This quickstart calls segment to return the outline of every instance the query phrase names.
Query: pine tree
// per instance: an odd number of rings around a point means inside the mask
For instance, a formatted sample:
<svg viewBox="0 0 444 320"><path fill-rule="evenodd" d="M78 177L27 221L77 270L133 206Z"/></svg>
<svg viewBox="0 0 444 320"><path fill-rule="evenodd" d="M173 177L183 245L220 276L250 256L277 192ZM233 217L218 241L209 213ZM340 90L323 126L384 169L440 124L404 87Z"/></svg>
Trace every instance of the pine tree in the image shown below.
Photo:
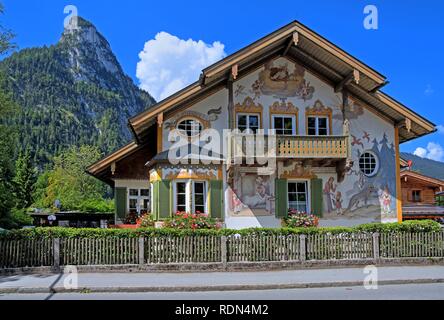
<svg viewBox="0 0 444 320"><path fill-rule="evenodd" d="M13 102L9 94L3 90L0 90L0 227L10 227L10 214L15 202L11 191L12 187L12 181L14 168L13 163L15 152L16 141L15 130L7 125L9 119L16 110L16 106ZM14 46L11 42L13 35L11 32L0 25L0 56L14 48ZM4 75L0 72L0 83L2 83L4 79ZM0 2L0 14L3 14L3 6Z"/></svg>
<svg viewBox="0 0 444 320"><path fill-rule="evenodd" d="M14 189L14 193L16 200L16 208L21 209L29 208L33 203L33 196L32 196L35 191L35 187L37 179L37 171L32 162L31 157L29 150L26 150L25 153L21 153L17 159L15 165L15 176L13 180Z"/></svg>

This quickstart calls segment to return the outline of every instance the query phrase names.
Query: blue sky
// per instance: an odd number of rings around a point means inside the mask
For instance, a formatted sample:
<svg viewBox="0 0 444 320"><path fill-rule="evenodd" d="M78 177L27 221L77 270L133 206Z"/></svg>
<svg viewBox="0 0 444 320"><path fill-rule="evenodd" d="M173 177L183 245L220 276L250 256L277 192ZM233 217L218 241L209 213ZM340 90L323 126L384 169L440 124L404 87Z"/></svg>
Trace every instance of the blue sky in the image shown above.
<svg viewBox="0 0 444 320"><path fill-rule="evenodd" d="M444 68L443 52L444 48L444 2L433 0L398 0L373 1L347 0L325 1L318 0L302 1L198 1L155 1L129 0L125 1L83 0L72 0L68 2L57 0L3 0L6 11L1 22L18 33L16 41L20 48L48 45L56 43L63 31L64 7L71 4L77 7L80 15L91 21L108 40L125 71L137 84L141 81L136 75L137 65L140 60L139 55L147 41L154 39L158 33L164 31L177 39L202 41L210 47L216 40L224 44L223 53L230 54L293 20L299 20L345 50L387 76L391 83L383 90L438 125L444 125L444 115L442 103L444 96L444 83L441 79ZM412 152L421 146L423 155L444 160L444 155L436 146L444 146L444 126L440 132L402 145L402 151ZM379 29L370 31L363 27L364 7L370 4L376 5L379 12ZM203 54L212 54L206 49Z"/></svg>

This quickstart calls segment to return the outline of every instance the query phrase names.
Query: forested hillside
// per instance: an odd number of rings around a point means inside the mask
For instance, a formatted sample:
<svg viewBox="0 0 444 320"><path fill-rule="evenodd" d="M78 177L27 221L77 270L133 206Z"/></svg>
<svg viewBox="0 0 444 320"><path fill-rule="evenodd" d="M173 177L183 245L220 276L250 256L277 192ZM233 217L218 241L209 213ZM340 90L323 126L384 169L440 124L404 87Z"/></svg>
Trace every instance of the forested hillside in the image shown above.
<svg viewBox="0 0 444 320"><path fill-rule="evenodd" d="M125 75L110 46L106 40L91 23L79 18L79 28L65 31L58 43L49 47L25 49L14 54L0 63L0 72L4 75L1 85L1 89L12 94L12 99L19 105L20 109L15 116L8 120L9 124L18 129L20 147L21 151L29 148L35 164L42 168L52 160L53 156L72 146L90 145L98 146L103 153L109 153L126 143L132 138L127 126L127 119L152 105L155 101L149 94L139 89L129 77Z"/></svg>

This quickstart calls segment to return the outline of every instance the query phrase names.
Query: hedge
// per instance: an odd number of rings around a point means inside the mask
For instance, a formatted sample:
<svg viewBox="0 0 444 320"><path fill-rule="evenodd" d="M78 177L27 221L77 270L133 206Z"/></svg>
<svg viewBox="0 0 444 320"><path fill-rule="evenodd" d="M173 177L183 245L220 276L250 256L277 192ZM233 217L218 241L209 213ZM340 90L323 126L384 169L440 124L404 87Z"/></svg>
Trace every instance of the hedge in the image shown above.
<svg viewBox="0 0 444 320"><path fill-rule="evenodd" d="M283 228L279 229L263 228L255 228L239 230L224 229L218 230L188 230L166 229L143 228L139 229L76 229L55 227L53 228L40 228L16 230L5 233L0 233L0 239L31 239L54 238L90 238L94 239L101 238L128 238L151 237L173 237L196 236L222 236L239 235L243 236L252 235L292 235L333 234L370 233L396 233L404 232L408 233L437 232L441 231L441 225L433 221L408 221L401 224L396 223L384 224L380 223L366 224L355 227L301 228Z"/></svg>

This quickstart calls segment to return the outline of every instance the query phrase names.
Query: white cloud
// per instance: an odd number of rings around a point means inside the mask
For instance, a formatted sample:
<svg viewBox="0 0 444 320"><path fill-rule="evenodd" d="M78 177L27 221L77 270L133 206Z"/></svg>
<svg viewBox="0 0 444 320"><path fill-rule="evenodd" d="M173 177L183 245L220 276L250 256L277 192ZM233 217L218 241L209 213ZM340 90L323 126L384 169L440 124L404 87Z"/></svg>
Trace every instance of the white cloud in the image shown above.
<svg viewBox="0 0 444 320"><path fill-rule="evenodd" d="M202 41L187 40L183 40L166 32L159 32L154 39L146 42L143 50L139 55L140 60L137 65L137 71L136 75L140 82L140 87L148 92L158 101L167 97L199 79L200 74L203 69L226 56L224 45L217 41L210 45Z"/></svg>
<svg viewBox="0 0 444 320"><path fill-rule="evenodd" d="M414 155L418 156L422 158L425 158L437 161L444 161L444 150L442 146L440 144L431 142L427 145L427 149L423 148L420 147L415 150Z"/></svg>
<svg viewBox="0 0 444 320"><path fill-rule="evenodd" d="M438 125L437 127L438 133L443 134L444 134L444 125Z"/></svg>
<svg viewBox="0 0 444 320"><path fill-rule="evenodd" d="M426 158L427 154L427 150L421 147L418 147L414 152L413 154L417 156L422 158Z"/></svg>

